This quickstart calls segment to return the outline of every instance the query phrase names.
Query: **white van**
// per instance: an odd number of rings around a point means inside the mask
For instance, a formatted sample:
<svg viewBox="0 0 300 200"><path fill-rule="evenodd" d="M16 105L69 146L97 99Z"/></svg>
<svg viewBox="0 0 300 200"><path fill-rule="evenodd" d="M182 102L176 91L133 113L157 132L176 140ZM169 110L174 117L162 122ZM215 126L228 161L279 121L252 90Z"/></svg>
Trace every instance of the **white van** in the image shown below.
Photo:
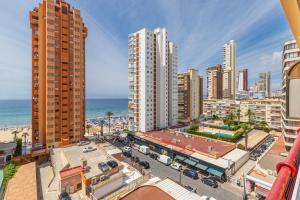
<svg viewBox="0 0 300 200"><path fill-rule="evenodd" d="M146 155L150 153L150 148L148 146L142 145L139 147L139 151L144 154L146 154Z"/></svg>
<svg viewBox="0 0 300 200"><path fill-rule="evenodd" d="M158 159L157 160L166 165L170 165L172 162L171 158L165 155L160 155Z"/></svg>

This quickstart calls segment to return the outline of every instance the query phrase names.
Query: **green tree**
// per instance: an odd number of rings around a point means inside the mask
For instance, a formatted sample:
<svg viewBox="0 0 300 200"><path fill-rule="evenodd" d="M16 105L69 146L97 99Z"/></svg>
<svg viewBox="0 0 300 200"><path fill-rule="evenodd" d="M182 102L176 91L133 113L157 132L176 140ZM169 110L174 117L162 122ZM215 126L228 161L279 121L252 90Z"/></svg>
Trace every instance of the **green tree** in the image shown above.
<svg viewBox="0 0 300 200"><path fill-rule="evenodd" d="M18 138L16 142L17 144L15 152L15 156L23 155L22 154L22 139L20 138Z"/></svg>
<svg viewBox="0 0 300 200"><path fill-rule="evenodd" d="M20 132L18 130L14 130L11 134L15 135L14 136L14 140L15 142L17 138L17 134Z"/></svg>
<svg viewBox="0 0 300 200"><path fill-rule="evenodd" d="M111 116L114 114L111 112L107 112L106 114L108 118L108 121L109 125L108 123L109 128L109 132L110 134L111 120Z"/></svg>
<svg viewBox="0 0 300 200"><path fill-rule="evenodd" d="M30 135L26 132L23 132L22 135L23 138L24 136L24 142L26 145L26 138Z"/></svg>
<svg viewBox="0 0 300 200"><path fill-rule="evenodd" d="M92 127L92 125L91 124L87 124L86 127L86 128L88 132L89 135L90 130Z"/></svg>
<svg viewBox="0 0 300 200"><path fill-rule="evenodd" d="M250 128L250 126L246 123L242 123L241 125L241 129L242 127L243 129L245 140L245 149L247 152L248 146L248 131Z"/></svg>

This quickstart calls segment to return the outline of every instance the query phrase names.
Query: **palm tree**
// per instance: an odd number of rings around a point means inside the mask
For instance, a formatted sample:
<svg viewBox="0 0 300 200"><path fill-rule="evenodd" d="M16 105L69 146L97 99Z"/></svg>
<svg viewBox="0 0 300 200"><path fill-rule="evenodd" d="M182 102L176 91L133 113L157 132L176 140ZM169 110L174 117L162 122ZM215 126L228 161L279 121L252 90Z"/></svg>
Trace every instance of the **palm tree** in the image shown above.
<svg viewBox="0 0 300 200"><path fill-rule="evenodd" d="M248 109L245 115L246 116L248 116L248 120L250 124L252 120L252 116L255 114L249 109Z"/></svg>
<svg viewBox="0 0 300 200"><path fill-rule="evenodd" d="M15 142L17 138L17 134L20 132L18 130L14 130L11 134L15 135L14 136L14 140Z"/></svg>
<svg viewBox="0 0 300 200"><path fill-rule="evenodd" d="M24 136L24 142L26 145L26 140L27 136L28 136L30 135L26 132L23 132L22 135L23 138Z"/></svg>
<svg viewBox="0 0 300 200"><path fill-rule="evenodd" d="M107 115L109 124L108 123L109 127L109 134L110 132L111 120L111 116L114 114L111 112L107 112L106 115Z"/></svg>
<svg viewBox="0 0 300 200"><path fill-rule="evenodd" d="M89 135L89 132L92 127L92 125L91 124L87 124L86 127L86 128L88 132Z"/></svg>
<svg viewBox="0 0 300 200"><path fill-rule="evenodd" d="M240 124L241 111L242 110L238 109L237 108L236 115L238 119L238 124Z"/></svg>
<svg viewBox="0 0 300 200"><path fill-rule="evenodd" d="M241 126L242 127L244 131L245 143L245 149L247 152L248 142L248 129L250 128L248 124L246 123L242 123Z"/></svg>

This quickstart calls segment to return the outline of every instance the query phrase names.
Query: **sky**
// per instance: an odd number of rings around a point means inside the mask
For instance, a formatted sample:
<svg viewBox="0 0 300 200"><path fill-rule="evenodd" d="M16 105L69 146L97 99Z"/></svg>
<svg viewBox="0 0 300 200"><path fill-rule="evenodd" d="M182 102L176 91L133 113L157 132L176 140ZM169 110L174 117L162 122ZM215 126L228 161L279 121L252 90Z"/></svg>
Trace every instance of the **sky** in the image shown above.
<svg viewBox="0 0 300 200"><path fill-rule="evenodd" d="M272 90L279 89L281 82L281 54L284 42L293 38L282 9L278 0L269 0L265 1L257 0L232 0L228 1L220 0L66 0L74 7L80 9L83 19L88 29L88 37L86 43L86 83L87 98L127 98L128 94L128 35L145 27L151 29L158 27L167 27L170 40L178 45L179 61L178 71L181 72L192 67L198 69L206 82L206 68L219 63L223 65L223 45L230 40L235 40L237 45L237 70L248 67L249 73L249 83L251 87L258 78L258 73L270 71L272 76ZM8 1L0 0L0 99L31 99L31 33L29 21L29 12L42 0L12 0ZM204 88L206 92L206 83Z"/></svg>

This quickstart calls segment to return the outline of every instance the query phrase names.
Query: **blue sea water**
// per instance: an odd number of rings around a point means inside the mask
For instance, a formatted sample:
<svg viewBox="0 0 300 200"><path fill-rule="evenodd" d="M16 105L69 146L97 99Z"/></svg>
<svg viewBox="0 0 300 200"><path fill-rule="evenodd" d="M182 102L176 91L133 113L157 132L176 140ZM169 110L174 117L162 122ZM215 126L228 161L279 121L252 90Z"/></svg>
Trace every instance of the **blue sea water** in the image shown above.
<svg viewBox="0 0 300 200"><path fill-rule="evenodd" d="M31 125L31 100L0 100L0 127L11 127L20 126ZM86 118L91 119L99 117L103 117L107 111L114 112L114 116L124 116L128 115L128 99L86 99Z"/></svg>

